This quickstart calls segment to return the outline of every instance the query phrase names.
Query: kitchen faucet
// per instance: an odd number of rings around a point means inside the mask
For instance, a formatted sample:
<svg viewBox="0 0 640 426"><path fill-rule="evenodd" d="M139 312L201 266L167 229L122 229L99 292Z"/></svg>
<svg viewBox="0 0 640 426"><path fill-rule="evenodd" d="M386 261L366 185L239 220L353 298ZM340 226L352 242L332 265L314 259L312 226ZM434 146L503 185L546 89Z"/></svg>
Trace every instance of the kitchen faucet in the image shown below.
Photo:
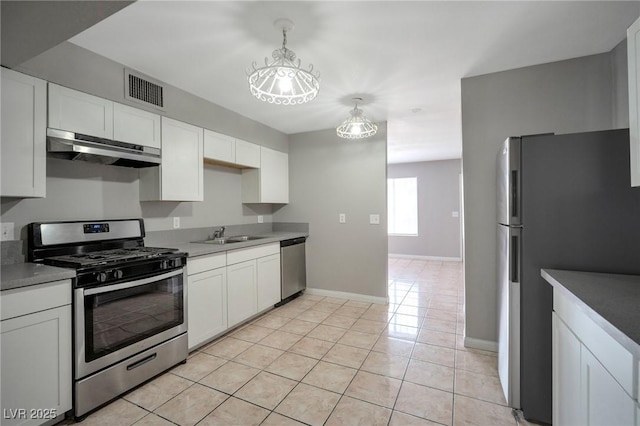
<svg viewBox="0 0 640 426"><path fill-rule="evenodd" d="M213 237L216 238L221 238L224 236L225 228L223 225L222 227L218 228L219 229L214 230Z"/></svg>

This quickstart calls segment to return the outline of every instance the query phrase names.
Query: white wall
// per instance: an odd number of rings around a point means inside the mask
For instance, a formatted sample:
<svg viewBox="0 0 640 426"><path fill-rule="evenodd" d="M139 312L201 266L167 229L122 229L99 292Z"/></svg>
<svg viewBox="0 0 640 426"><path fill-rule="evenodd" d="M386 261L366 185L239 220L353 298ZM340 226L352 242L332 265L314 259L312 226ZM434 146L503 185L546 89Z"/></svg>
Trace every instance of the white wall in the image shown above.
<svg viewBox="0 0 640 426"><path fill-rule="evenodd" d="M452 259L459 260L461 256L460 227L460 217L452 217L452 212L460 212L460 183L461 163L459 159L449 160L394 164L388 164L388 178L416 177L418 188L418 236L389 236L389 253L396 254Z"/></svg>
<svg viewBox="0 0 640 426"><path fill-rule="evenodd" d="M566 133L610 129L614 127L613 112L612 64L610 53L591 56L462 79L462 115L464 194L465 269L466 337L488 342L495 342L497 338L496 327L496 155L500 143L510 136L552 132Z"/></svg>
<svg viewBox="0 0 640 426"><path fill-rule="evenodd" d="M383 298L387 298L387 240L386 189L386 123L379 123L378 135L363 141L347 141L336 136L335 129L291 135L289 150L290 203L274 212L274 222L308 222L310 237L307 243L307 271L308 287L351 293ZM380 225L369 225L369 214L380 214ZM346 213L346 224L340 224L338 218L340 213Z"/></svg>

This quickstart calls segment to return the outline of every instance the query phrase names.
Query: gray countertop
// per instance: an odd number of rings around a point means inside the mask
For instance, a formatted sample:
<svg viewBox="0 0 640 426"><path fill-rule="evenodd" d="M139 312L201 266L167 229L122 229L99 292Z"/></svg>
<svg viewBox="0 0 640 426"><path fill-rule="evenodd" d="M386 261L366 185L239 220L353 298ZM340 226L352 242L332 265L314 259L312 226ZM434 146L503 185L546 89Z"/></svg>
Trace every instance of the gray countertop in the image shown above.
<svg viewBox="0 0 640 426"><path fill-rule="evenodd" d="M1 270L0 290L2 291L45 283L75 277L75 269L61 268L32 263L15 263L17 264L2 265ZM187 253L188 257L192 257L210 254L276 242L301 237L307 237L309 233L295 232L274 232L258 235L264 238L243 242L224 244L223 245L213 244L187 242L166 244L167 247L176 248L181 251Z"/></svg>
<svg viewBox="0 0 640 426"><path fill-rule="evenodd" d="M55 281L74 278L76 274L74 269L61 268L32 263L16 263L18 264L2 265L0 273L1 273L0 290L3 291Z"/></svg>
<svg viewBox="0 0 640 426"><path fill-rule="evenodd" d="M257 235L265 238L256 239L243 242L223 244L222 245L216 244L201 243L191 242L170 244L171 247L176 248L183 252L187 253L188 257L193 257L222 252L254 246L276 242L279 242L283 240L292 239L300 237L308 237L308 233L296 232L272 232L272 233Z"/></svg>
<svg viewBox="0 0 640 426"><path fill-rule="evenodd" d="M600 326L631 352L640 356L640 276L543 269L541 274L553 287L569 297Z"/></svg>

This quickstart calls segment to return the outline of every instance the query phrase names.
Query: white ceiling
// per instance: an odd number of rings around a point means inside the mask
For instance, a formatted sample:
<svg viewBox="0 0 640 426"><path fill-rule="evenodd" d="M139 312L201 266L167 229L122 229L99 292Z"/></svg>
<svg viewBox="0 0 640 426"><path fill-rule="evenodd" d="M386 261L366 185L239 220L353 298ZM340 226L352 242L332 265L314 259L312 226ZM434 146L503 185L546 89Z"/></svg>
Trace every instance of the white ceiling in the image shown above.
<svg viewBox="0 0 640 426"><path fill-rule="evenodd" d="M626 29L640 14L640 2L550 2L358 1L287 1L283 2L157 1L140 0L71 39L76 44L288 134L335 127L350 114L352 96L364 97L363 110L373 121L388 121L388 162L402 162L460 158L462 148L460 78L609 51L624 38ZM305 67L311 62L321 74L321 90L316 100L301 106L275 106L258 101L249 93L245 71L253 61L261 62L282 44L281 34L272 24L279 17L295 21L295 30L288 35L288 47L295 51Z"/></svg>

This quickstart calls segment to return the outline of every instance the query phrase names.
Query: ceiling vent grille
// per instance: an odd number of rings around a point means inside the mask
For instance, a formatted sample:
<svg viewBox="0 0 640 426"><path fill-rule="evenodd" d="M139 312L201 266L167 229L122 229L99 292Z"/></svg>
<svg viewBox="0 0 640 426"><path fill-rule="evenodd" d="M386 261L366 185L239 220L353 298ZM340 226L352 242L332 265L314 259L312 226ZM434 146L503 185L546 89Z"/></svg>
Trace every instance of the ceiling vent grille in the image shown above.
<svg viewBox="0 0 640 426"><path fill-rule="evenodd" d="M164 87L157 81L141 74L135 73L130 70L125 69L125 98L132 101L152 106L158 109L164 110Z"/></svg>

